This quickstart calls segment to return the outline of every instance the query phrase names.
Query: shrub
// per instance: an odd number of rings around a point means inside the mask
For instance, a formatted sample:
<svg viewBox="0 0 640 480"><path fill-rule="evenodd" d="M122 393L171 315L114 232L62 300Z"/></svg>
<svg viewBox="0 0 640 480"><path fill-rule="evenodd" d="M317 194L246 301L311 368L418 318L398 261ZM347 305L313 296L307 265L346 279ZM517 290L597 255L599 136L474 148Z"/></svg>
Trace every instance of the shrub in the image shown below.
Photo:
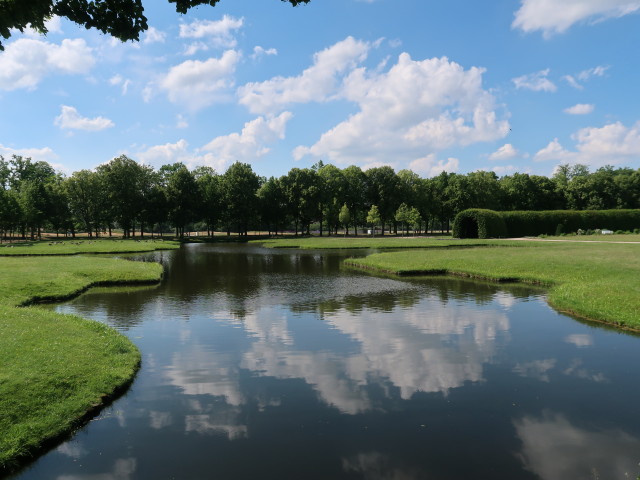
<svg viewBox="0 0 640 480"><path fill-rule="evenodd" d="M461 212L454 218L452 235L457 238L501 238L507 236L507 231L504 220L499 213L491 210L481 209L469 209Z"/></svg>

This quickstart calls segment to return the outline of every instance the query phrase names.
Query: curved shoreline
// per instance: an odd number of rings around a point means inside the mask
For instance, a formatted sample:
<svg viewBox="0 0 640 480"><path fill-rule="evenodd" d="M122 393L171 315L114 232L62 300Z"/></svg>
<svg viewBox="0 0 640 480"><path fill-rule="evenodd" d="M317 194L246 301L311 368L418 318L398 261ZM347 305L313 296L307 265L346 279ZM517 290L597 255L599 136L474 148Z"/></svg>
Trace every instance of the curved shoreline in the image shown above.
<svg viewBox="0 0 640 480"><path fill-rule="evenodd" d="M592 246L581 244L585 247L577 251L570 251L565 248L543 251L539 249L515 249L511 251L486 248L465 251L461 250L455 253L430 249L409 254L401 252L379 253L362 258L345 260L345 266L399 276L421 276L432 275L461 277L498 283L519 283L541 286L548 290L547 303L557 311L591 322L612 327L622 331L640 332L640 272L639 251L613 251L612 248L623 245L604 247L597 244Z"/></svg>
<svg viewBox="0 0 640 480"><path fill-rule="evenodd" d="M35 282L30 290L26 287L33 294L27 298L17 295L0 304L0 330L4 330L0 340L0 352L10 354L14 360L5 369L5 380L0 391L0 404L5 416L0 434L0 477L17 472L66 439L86 424L107 406L125 393L133 382L141 365L141 354L134 343L118 331L97 321L38 308L38 304L55 303L77 297L94 287L125 285L153 285L162 280L164 273L161 265L149 262L140 262L94 257L90 261L74 260L66 272L54 268L51 275L61 277L60 284L69 279L63 277L71 271L76 274L71 285L54 285L51 291L43 291L42 286ZM46 272L47 261L43 258L29 261L41 263ZM34 378L40 382L38 387L29 385ZM30 343L28 348L22 344L25 340ZM47 341L40 339L39 335L44 335ZM44 386L44 392L35 389ZM34 364L34 356L40 363ZM94 264L101 268L90 268Z"/></svg>

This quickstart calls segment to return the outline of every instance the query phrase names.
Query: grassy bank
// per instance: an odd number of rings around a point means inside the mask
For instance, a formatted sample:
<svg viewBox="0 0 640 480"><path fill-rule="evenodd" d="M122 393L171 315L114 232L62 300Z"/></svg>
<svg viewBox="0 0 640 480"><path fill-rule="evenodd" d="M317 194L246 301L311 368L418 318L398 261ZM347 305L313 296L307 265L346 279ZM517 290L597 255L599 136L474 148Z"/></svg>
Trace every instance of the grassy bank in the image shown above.
<svg viewBox="0 0 640 480"><path fill-rule="evenodd" d="M449 236L437 237L398 237L394 236L360 237L353 237L334 236L330 237L294 237L251 241L254 243L259 243L268 248L289 248L312 249L382 249L415 248L454 246L469 245L469 240L465 240L453 239ZM489 242L485 240L476 240L473 244L483 245Z"/></svg>
<svg viewBox="0 0 640 480"><path fill-rule="evenodd" d="M542 284L549 288L548 300L555 308L586 318L640 331L640 244L569 243L555 242L520 242L520 247L502 248L496 246L462 249L430 249L382 253L348 261L350 265L398 274L454 274L500 281L518 281Z"/></svg>
<svg viewBox="0 0 640 480"><path fill-rule="evenodd" d="M133 378L140 362L140 355L136 347L124 336L100 323L57 313L36 307L16 307L39 301L61 299L75 295L92 285L159 281L162 275L162 267L157 264L97 257L0 257L0 475L14 468L71 431L112 397L126 387Z"/></svg>
<svg viewBox="0 0 640 480"><path fill-rule="evenodd" d="M88 239L84 238L75 240L29 241L0 244L0 256L48 255L73 255L85 253L101 253L105 254L116 253L131 253L144 252L165 249L175 249L180 247L180 243L174 241L154 239L142 240L132 240Z"/></svg>

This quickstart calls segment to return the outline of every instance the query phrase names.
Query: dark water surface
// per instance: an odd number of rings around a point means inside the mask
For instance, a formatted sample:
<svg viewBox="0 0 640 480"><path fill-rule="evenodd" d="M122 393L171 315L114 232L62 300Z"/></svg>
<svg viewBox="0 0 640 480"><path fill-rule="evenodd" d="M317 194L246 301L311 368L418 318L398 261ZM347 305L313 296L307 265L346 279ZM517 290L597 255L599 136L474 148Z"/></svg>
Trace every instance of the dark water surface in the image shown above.
<svg viewBox="0 0 640 480"><path fill-rule="evenodd" d="M552 311L538 291L446 279L387 279L339 267L347 253L276 251L241 245L187 245L179 251L151 253L144 258L163 262L167 276L159 287L115 290L94 290L57 309L100 320L124 332L140 347L144 365L130 391L70 439L15 477L21 480L246 479L613 479L636 478L640 471L640 338L590 326Z"/></svg>

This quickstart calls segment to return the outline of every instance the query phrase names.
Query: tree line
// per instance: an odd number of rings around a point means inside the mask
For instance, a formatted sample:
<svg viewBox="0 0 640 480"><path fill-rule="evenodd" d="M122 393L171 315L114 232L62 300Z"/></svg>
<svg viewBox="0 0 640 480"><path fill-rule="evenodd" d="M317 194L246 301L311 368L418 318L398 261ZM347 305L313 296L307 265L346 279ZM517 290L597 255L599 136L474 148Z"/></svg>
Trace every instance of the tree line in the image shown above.
<svg viewBox="0 0 640 480"><path fill-rule="evenodd" d="M367 229L379 229L380 233L448 231L450 223L457 213L468 208L484 208L494 210L571 210L640 209L640 169L603 167L591 173L585 165L561 165L552 177L516 173L499 178L494 172L480 171L464 174L443 172L434 178L423 178L411 170L394 171L389 165L364 170L357 166L342 168L320 162L310 168L293 168L282 177L259 177L249 164L235 162L221 175L205 165L191 170L182 163L167 164L156 170L122 155L92 170L80 170L67 177L57 172L46 162L14 155L7 161L0 155L0 236L39 237L44 230L73 235L81 231L95 237L119 228L125 238L170 231L180 238L190 231L223 231L245 235L252 229L276 234L289 231L297 234L311 234L312 230L320 234L337 235L339 230L357 235Z"/></svg>

